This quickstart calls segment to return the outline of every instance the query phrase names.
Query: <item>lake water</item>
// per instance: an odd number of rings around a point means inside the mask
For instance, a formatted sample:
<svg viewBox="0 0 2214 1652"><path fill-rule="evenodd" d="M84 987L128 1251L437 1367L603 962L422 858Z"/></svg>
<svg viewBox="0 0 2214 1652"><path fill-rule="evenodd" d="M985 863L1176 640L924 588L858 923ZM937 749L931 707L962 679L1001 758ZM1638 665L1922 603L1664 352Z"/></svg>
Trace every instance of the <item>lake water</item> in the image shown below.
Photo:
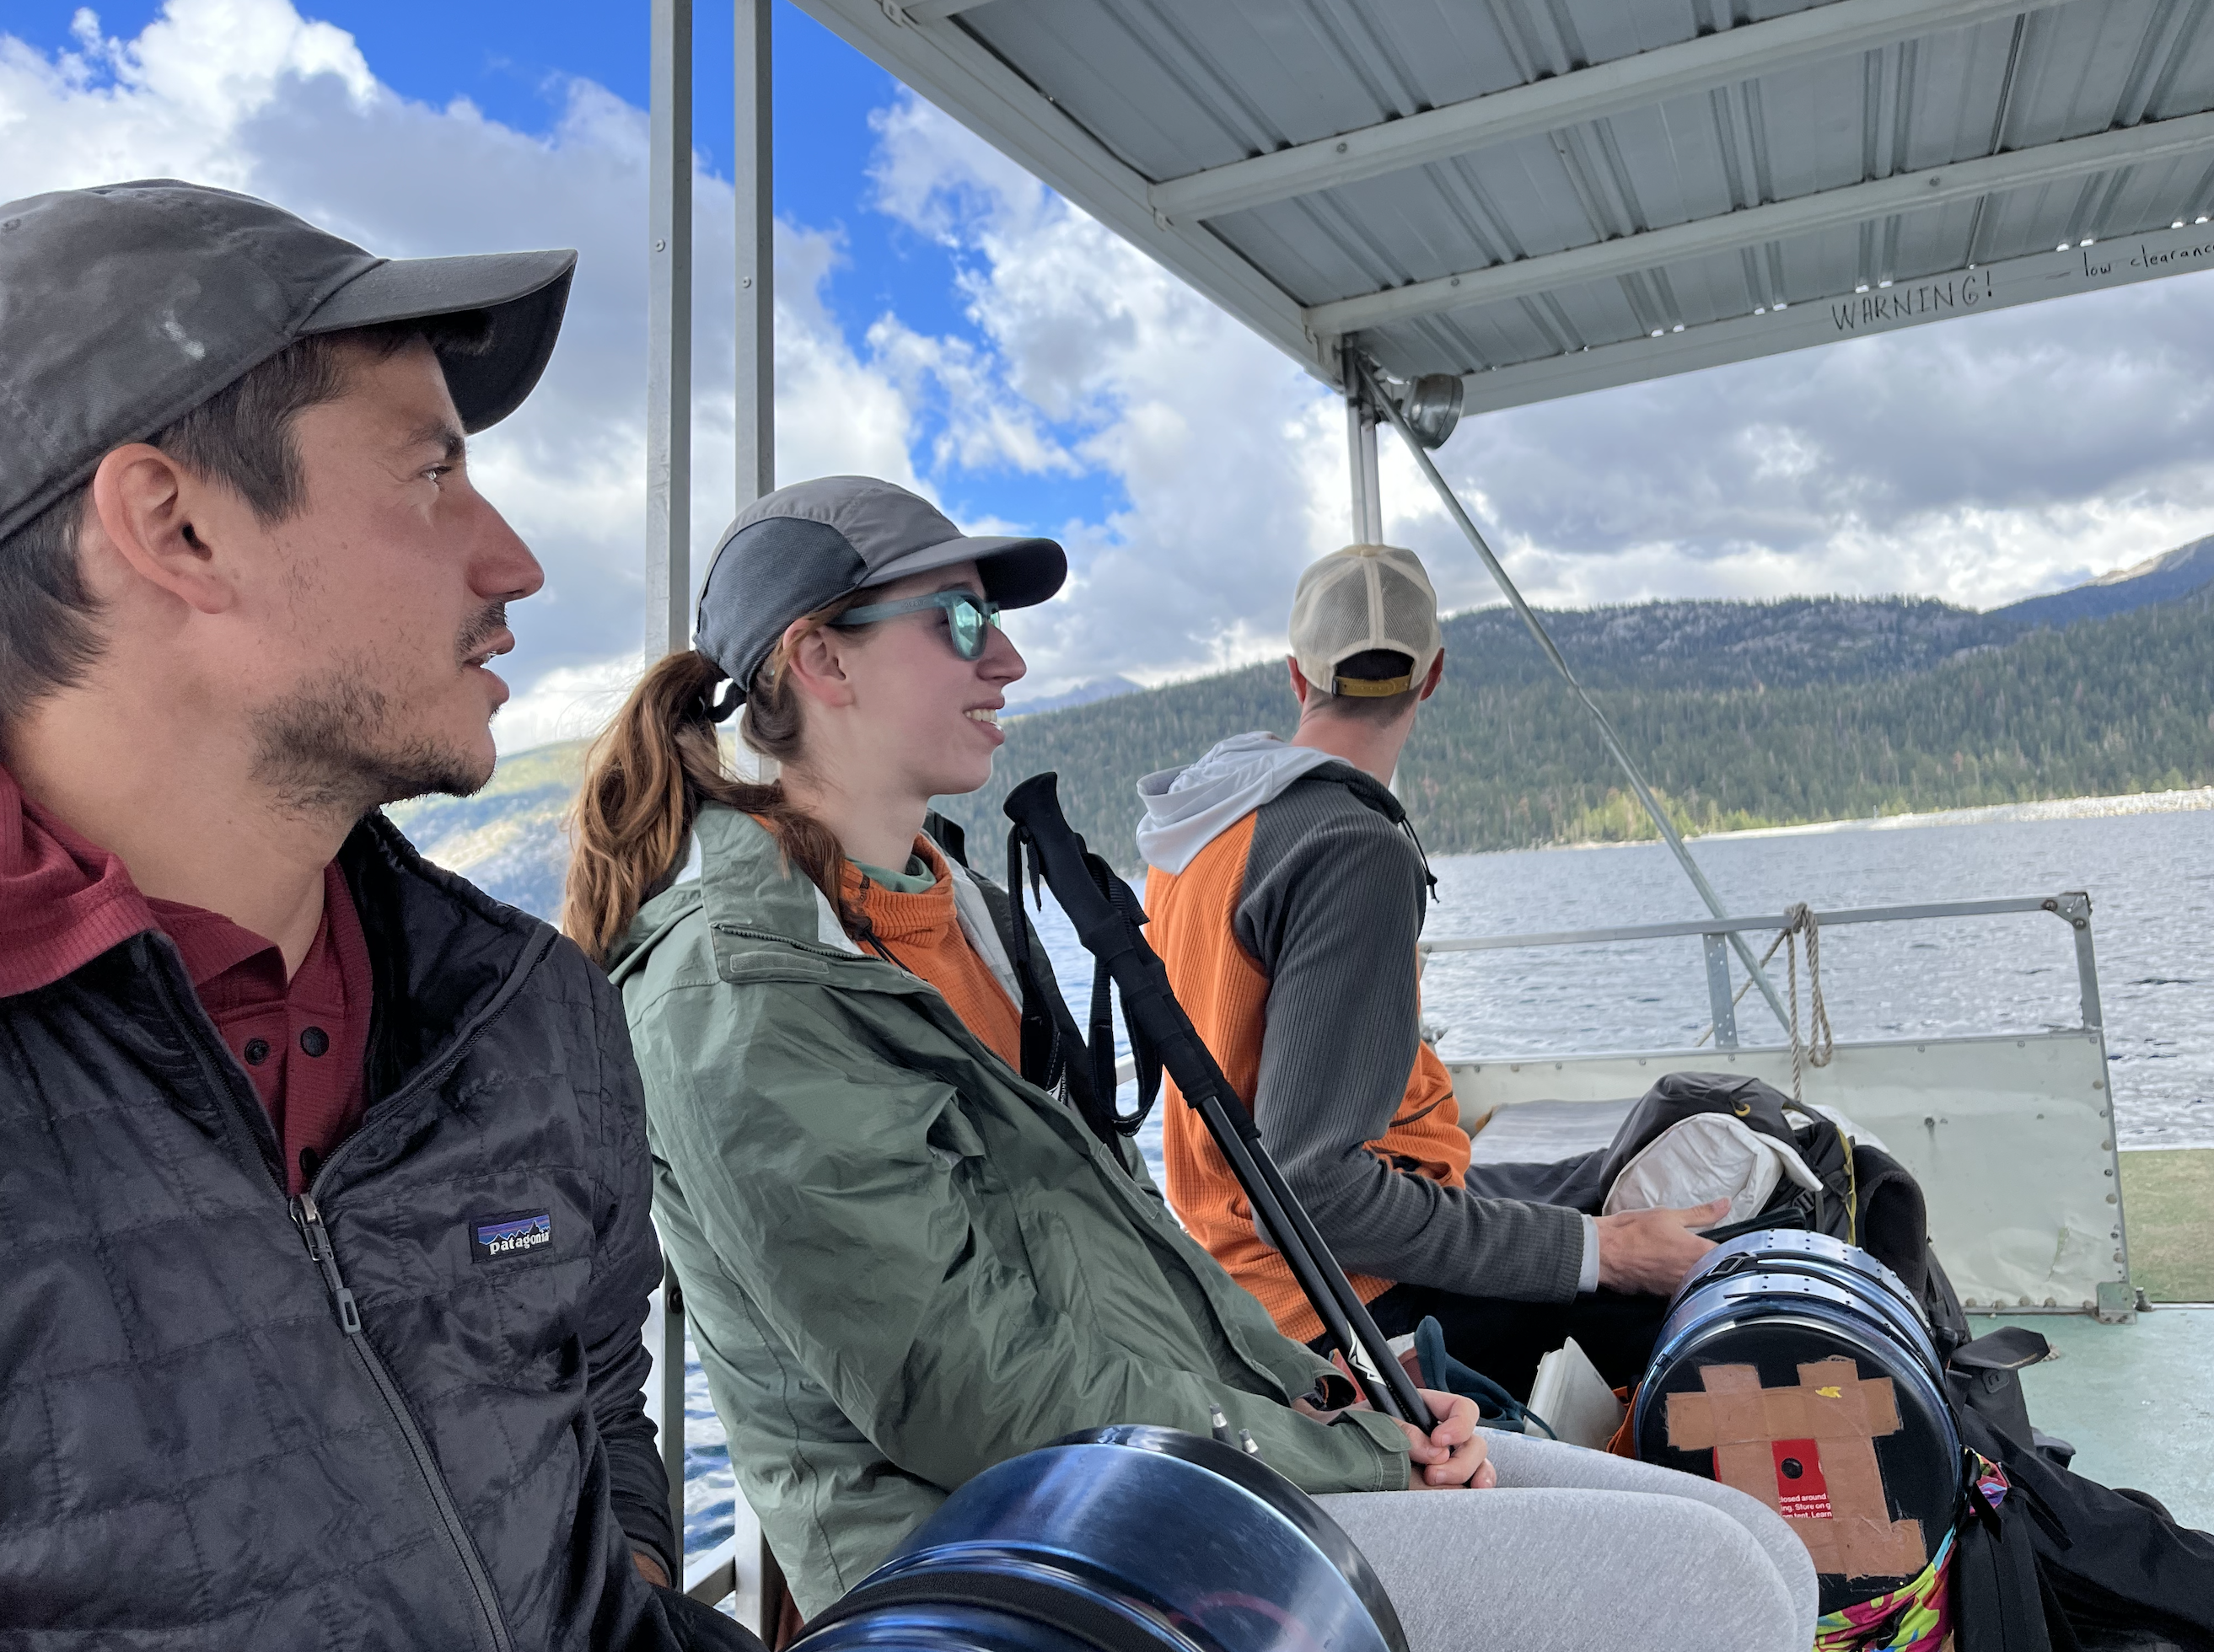
<svg viewBox="0 0 2214 1652"><path fill-rule="evenodd" d="M1778 912L1795 900L1819 910L2089 891L2121 1147L2214 1147L2214 810L1706 838L1693 852L1731 911ZM1840 1041L2039 1029L2080 1024L2072 931L2042 912L1952 921L1841 927L1823 932L1823 984L1834 1034ZM1707 1025L1707 992L1697 937L1612 946L1436 955L1425 978L1425 1009L1448 1057L1686 1046ZM1667 850L1656 844L1437 857L1439 891L1426 928L1430 937L1527 934L1696 919L1704 910ZM732 1481L720 1430L696 1364L688 1383L688 1548L713 1545L731 1530ZM1082 1016L1092 970L1064 917L1049 905L1039 924L1066 995ZM1754 993L1738 1006L1741 1039L1770 1043L1775 1023ZM1158 1124L1140 1138L1159 1172ZM1772 966L1779 992L1784 981L1780 952Z"/></svg>

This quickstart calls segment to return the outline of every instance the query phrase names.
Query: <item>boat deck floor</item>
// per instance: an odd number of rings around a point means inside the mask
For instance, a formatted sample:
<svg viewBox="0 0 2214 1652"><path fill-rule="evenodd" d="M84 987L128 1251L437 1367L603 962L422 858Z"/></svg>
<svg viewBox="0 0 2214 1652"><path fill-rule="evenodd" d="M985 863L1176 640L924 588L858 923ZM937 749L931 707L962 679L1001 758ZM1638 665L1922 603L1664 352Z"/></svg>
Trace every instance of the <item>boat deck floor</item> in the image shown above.
<svg viewBox="0 0 2214 1652"><path fill-rule="evenodd" d="M2031 1417L2039 1429L2070 1441L2078 1450L2071 1467L2100 1484L2139 1489L2162 1500L2181 1525L2214 1530L2214 1306L2161 1307L2138 1314L2133 1325L2101 1325L2085 1315L1972 1316L1976 1333L2008 1323L2020 1323L2046 1336L2056 1356L2022 1373Z"/></svg>

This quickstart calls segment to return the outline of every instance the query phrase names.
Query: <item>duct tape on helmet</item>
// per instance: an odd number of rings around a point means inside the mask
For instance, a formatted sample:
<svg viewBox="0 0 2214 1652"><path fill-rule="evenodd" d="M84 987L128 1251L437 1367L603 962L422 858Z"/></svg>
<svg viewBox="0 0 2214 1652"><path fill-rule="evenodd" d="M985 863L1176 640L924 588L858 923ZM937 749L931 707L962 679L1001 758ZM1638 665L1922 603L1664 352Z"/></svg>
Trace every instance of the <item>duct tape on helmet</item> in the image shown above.
<svg viewBox="0 0 2214 1652"><path fill-rule="evenodd" d="M1883 1595L1921 1573L1944 1540L1959 1509L1960 1450L1934 1346L1903 1283L1872 1258L1825 1234L1775 1230L1739 1236L1705 1258L1673 1302L1637 1397L1631 1425L1639 1458L1732 1485L1773 1508L1807 1545L1820 1576L1821 1611L1830 1612Z"/></svg>

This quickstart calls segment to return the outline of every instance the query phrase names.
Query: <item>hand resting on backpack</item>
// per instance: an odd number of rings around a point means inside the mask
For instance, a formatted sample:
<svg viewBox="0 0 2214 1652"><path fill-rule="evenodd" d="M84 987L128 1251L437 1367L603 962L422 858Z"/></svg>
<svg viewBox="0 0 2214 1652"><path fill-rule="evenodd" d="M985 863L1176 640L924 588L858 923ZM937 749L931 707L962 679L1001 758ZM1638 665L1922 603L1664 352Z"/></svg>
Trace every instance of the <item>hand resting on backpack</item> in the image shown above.
<svg viewBox="0 0 2214 1652"><path fill-rule="evenodd" d="M1697 1260L1716 1247L1696 1230L1723 1221L1730 1207L1728 1198L1688 1209L1637 1210L1596 1218L1599 1245L1599 1282L1603 1288L1629 1294L1673 1295Z"/></svg>

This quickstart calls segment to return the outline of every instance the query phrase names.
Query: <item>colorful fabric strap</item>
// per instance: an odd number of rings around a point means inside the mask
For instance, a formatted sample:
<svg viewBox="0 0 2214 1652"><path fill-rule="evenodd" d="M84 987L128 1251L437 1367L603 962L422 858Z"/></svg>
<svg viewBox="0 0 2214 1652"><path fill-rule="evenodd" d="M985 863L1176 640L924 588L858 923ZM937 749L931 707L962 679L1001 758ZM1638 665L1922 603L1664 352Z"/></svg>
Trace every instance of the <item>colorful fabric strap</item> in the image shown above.
<svg viewBox="0 0 2214 1652"><path fill-rule="evenodd" d="M1813 1652L1936 1652L1951 1631L1949 1559L1957 1529L1948 1533L1924 1570L1908 1584L1875 1599L1820 1618ZM1966 1453L1970 1483L1985 1507L1995 1511L2009 1494L2010 1485L2001 1466L1972 1450Z"/></svg>
<svg viewBox="0 0 2214 1652"><path fill-rule="evenodd" d="M1949 1560L1954 1534L1949 1530L1923 1572L1899 1589L1818 1618L1813 1652L1932 1652L1943 1643L1951 1629L1948 1600Z"/></svg>

